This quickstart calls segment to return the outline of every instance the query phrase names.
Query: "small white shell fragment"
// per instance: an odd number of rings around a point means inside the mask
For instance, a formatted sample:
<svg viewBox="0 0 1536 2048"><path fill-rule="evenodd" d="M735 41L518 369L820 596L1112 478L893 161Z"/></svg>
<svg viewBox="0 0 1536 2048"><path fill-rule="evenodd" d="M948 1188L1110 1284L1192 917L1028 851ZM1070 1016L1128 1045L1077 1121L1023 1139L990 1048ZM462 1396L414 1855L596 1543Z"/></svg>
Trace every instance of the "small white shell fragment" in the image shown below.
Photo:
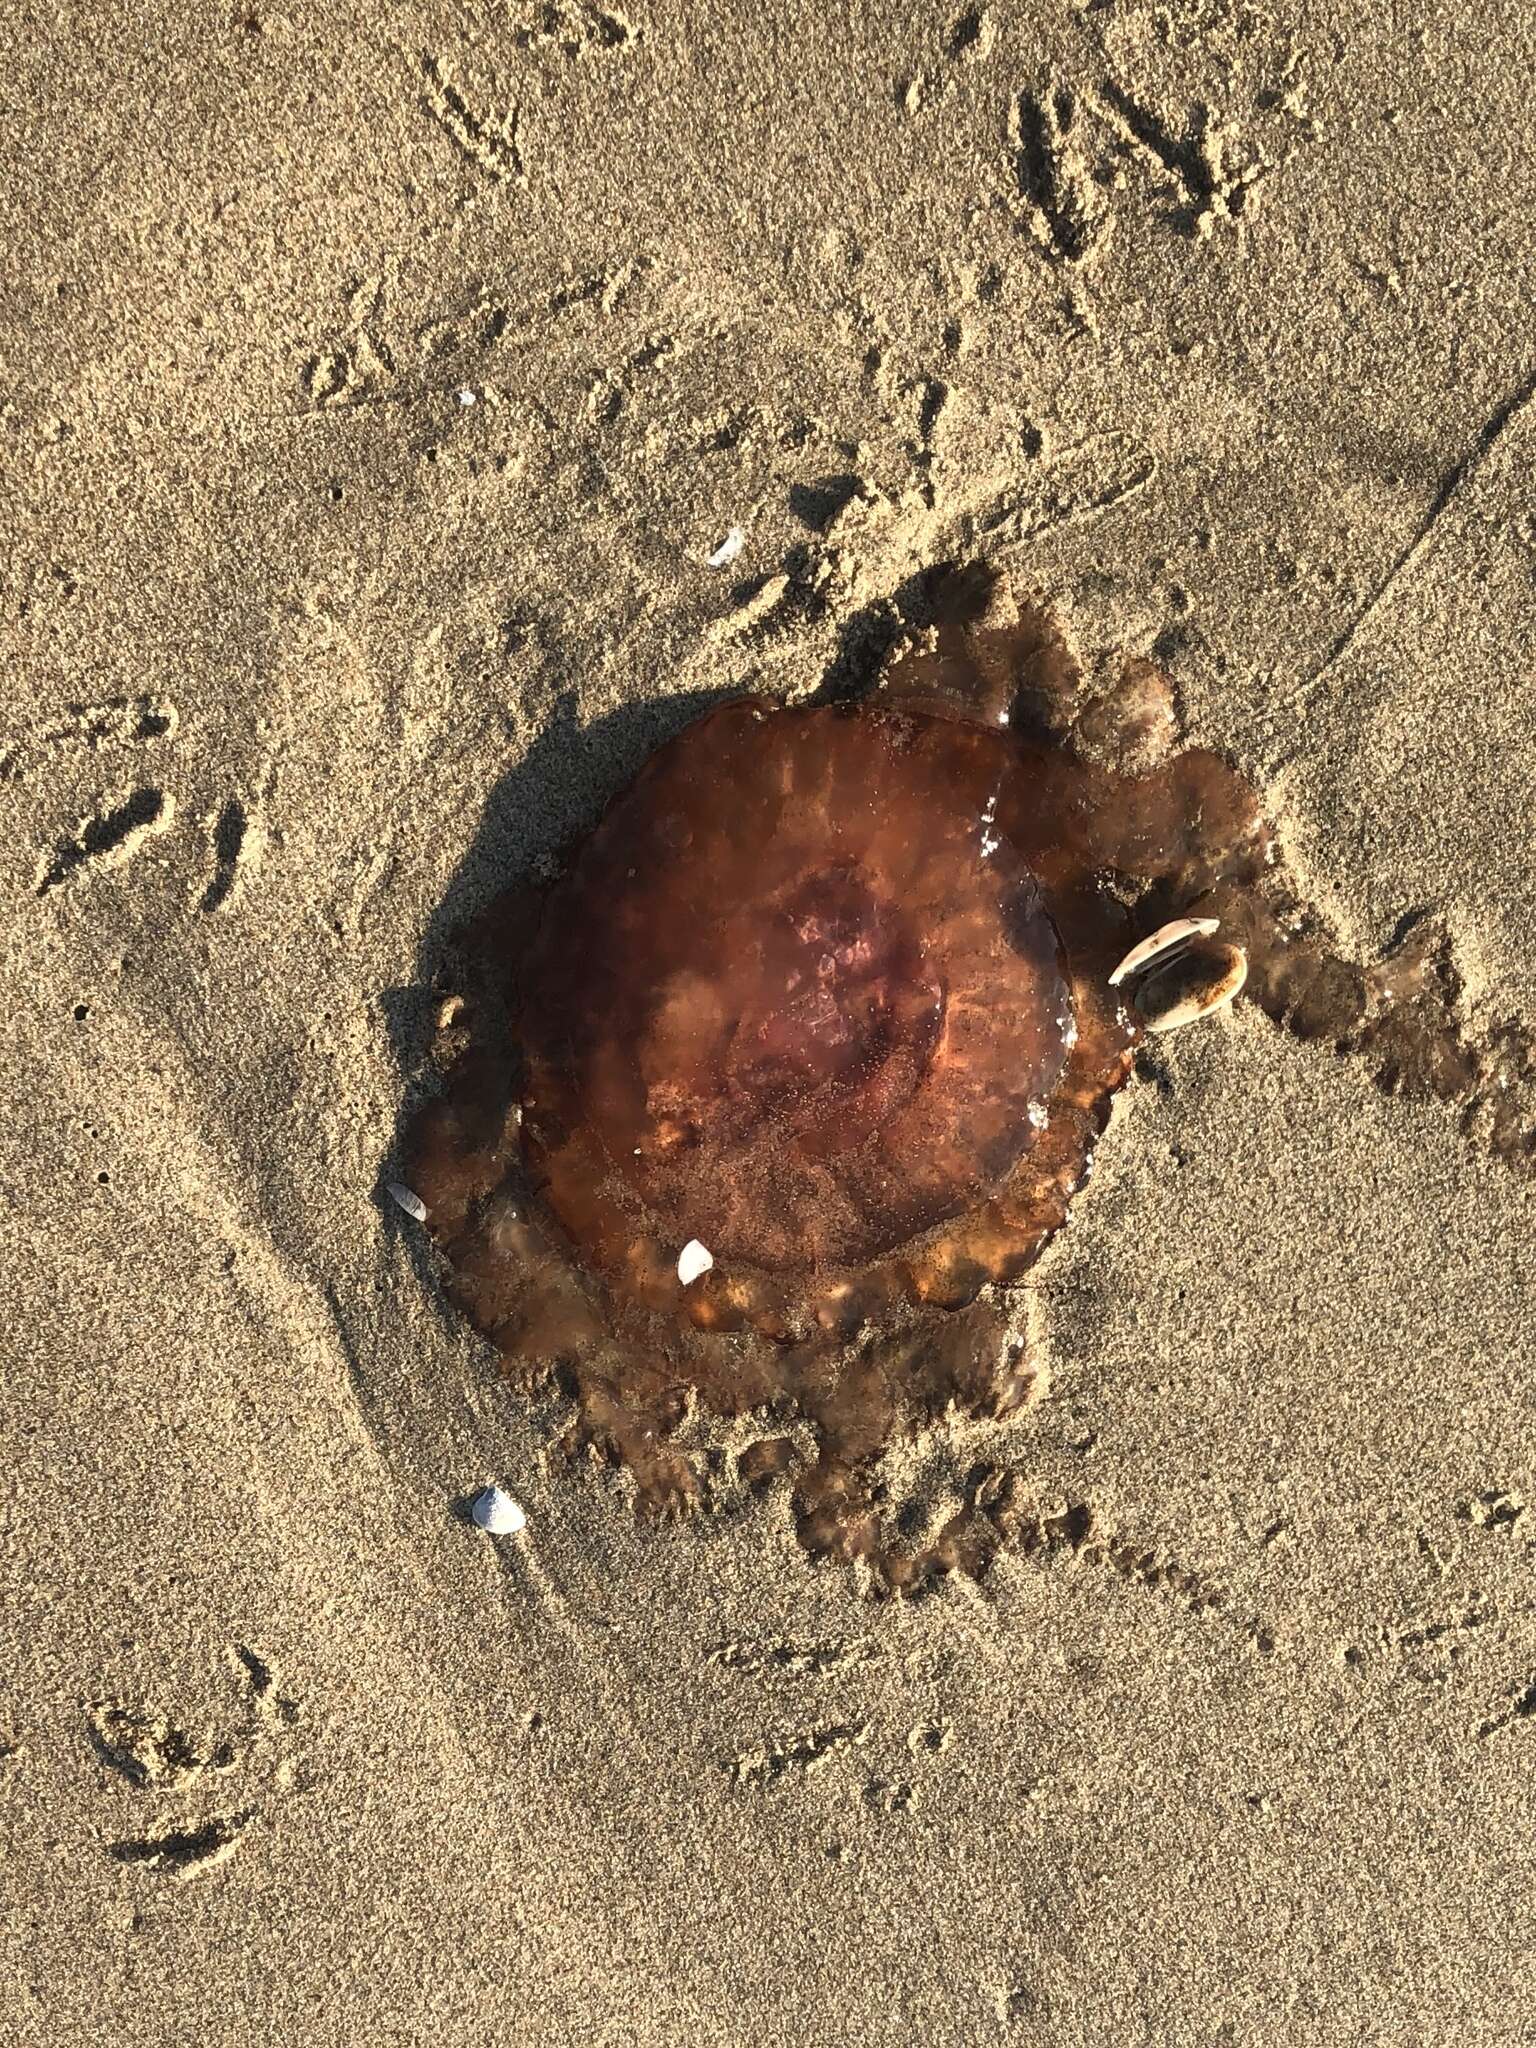
<svg viewBox="0 0 1536 2048"><path fill-rule="evenodd" d="M1117 985L1132 975L1145 970L1151 962L1170 950L1187 944L1196 937L1209 937L1219 929L1219 919L1185 917L1167 923L1141 941L1128 952L1108 978L1110 985Z"/></svg>
<svg viewBox="0 0 1536 2048"><path fill-rule="evenodd" d="M386 1191L399 1207L418 1222L425 1222L428 1212L426 1204L409 1188L402 1184L390 1181L386 1183Z"/></svg>
<svg viewBox="0 0 1536 2048"><path fill-rule="evenodd" d="M500 1487L492 1484L477 1495L471 1505L471 1517L477 1526L491 1535L516 1535L526 1527L527 1518L524 1508Z"/></svg>
<svg viewBox="0 0 1536 2048"><path fill-rule="evenodd" d="M679 1282L685 1287L712 1268L714 1261L713 1256L700 1240L695 1238L688 1241L678 1257L677 1270Z"/></svg>
<svg viewBox="0 0 1536 2048"><path fill-rule="evenodd" d="M739 527L732 526L719 545L707 558L707 565L713 568L720 568L728 565L741 553L745 543L745 532Z"/></svg>
<svg viewBox="0 0 1536 2048"><path fill-rule="evenodd" d="M457 396L461 406L468 407L475 403L478 395L474 390L468 387L459 389Z"/></svg>

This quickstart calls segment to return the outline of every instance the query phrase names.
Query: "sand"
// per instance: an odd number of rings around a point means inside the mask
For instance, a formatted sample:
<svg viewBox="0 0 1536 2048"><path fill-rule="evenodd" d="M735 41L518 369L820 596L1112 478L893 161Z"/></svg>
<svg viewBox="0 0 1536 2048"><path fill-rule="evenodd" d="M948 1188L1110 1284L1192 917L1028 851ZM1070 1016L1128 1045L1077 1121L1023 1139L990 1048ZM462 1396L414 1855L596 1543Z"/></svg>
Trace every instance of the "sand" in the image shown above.
<svg viewBox="0 0 1536 2048"><path fill-rule="evenodd" d="M5 1339L0 1401L0 2035L7 2044L337 2043L1400 2043L1512 2048L1531 2039L1536 1506L1534 1184L1493 1161L1448 1109L1385 1096L1360 1063L1284 1035L1250 1006L1170 1040L1120 1102L1094 1185L1024 1291L1048 1392L1004 1431L939 1430L906 1460L919 1491L984 1447L1027 1475L1043 1516L1092 1520L1116 1564L1067 1541L905 1606L800 1553L783 1497L676 1527L638 1527L618 1477L572 1476L545 1457L559 1418L503 1386L379 1188L451 919L567 841L655 742L716 695L858 678L908 577L977 547L1058 606L1082 647L1155 651L1172 669L1190 737L1226 749L1265 789L1290 861L1344 943L1369 953L1413 913L1446 926L1472 1027L1536 1015L1532 246L1531 11L1115 5L943 9L588 4L268 10L13 9L7 25L1 396L6 476L0 880L7 907L0 1223ZM462 1511L489 1477L527 1505L525 1536L494 1543ZM724 570L705 560L733 525L747 542Z"/></svg>

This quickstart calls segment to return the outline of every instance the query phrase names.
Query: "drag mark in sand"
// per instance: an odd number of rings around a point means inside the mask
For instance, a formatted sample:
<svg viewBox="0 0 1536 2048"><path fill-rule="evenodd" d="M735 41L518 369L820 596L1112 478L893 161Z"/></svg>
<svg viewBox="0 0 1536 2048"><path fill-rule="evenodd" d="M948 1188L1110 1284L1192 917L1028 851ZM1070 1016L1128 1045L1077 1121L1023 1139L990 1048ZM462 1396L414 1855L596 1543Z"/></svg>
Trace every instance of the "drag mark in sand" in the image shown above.
<svg viewBox="0 0 1536 2048"><path fill-rule="evenodd" d="M1465 452L1443 476L1410 540L1395 556L1366 599L1333 640L1320 661L1285 697L1263 707L1263 718L1292 711L1309 699L1345 656L1371 619L1388 603L1400 585L1411 576L1426 555L1439 522L1487 460L1502 437L1516 423L1536 395L1536 376L1533 372L1492 411L1479 428Z"/></svg>
<svg viewBox="0 0 1536 2048"><path fill-rule="evenodd" d="M827 1677L875 1660L879 1653L867 1638L803 1644L783 1637L752 1640L731 1640L720 1645L705 1658L708 1664L750 1677L778 1671L797 1676Z"/></svg>
<svg viewBox="0 0 1536 2048"><path fill-rule="evenodd" d="M993 546L1014 546L1062 528L1086 522L1141 494L1158 476L1159 464L1153 450L1128 435L1110 431L1066 448L1046 463L1024 488L1005 492L978 505L969 522L975 535Z"/></svg>
<svg viewBox="0 0 1536 2048"><path fill-rule="evenodd" d="M1138 1543L1104 1526L1091 1502L1072 1502L1058 1512L1043 1515L1020 1509L1015 1503L1020 1483L1015 1475L999 1471L982 1484L989 1490L989 1509L1000 1535L1000 1545L1027 1559L1048 1563L1060 1557L1073 1563L1107 1570L1130 1586L1169 1597L1196 1613L1215 1614L1237 1629L1260 1655L1271 1655L1276 1647L1275 1633L1259 1618L1236 1611L1226 1591L1164 1551Z"/></svg>
<svg viewBox="0 0 1536 2048"><path fill-rule="evenodd" d="M767 1744L742 1753L726 1767L738 1789L765 1790L788 1778L807 1775L823 1767L831 1757L850 1747L864 1744L869 1734L868 1721L834 1723L795 1735L778 1744Z"/></svg>

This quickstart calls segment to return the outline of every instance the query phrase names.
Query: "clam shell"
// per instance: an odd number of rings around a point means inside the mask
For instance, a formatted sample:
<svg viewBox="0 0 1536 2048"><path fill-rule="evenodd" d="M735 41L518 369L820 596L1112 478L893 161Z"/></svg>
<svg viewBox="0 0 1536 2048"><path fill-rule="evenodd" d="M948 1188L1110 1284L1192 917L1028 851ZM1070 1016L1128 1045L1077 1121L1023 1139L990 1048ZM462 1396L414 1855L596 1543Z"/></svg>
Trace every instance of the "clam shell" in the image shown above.
<svg viewBox="0 0 1536 2048"><path fill-rule="evenodd" d="M526 1513L520 1504L499 1486L490 1485L476 1496L470 1507L471 1517L478 1527L492 1535L508 1535L520 1533L526 1526Z"/></svg>
<svg viewBox="0 0 1536 2048"><path fill-rule="evenodd" d="M1111 985L1118 985L1132 976L1146 971L1165 953L1185 946L1198 937L1210 937L1219 929L1219 920L1214 918L1184 917L1163 925L1131 949L1108 977Z"/></svg>
<svg viewBox="0 0 1536 2048"><path fill-rule="evenodd" d="M1131 999L1148 1032L1164 1033L1185 1027L1230 1004L1243 987L1248 972L1247 956L1241 948L1201 938L1180 948L1138 982Z"/></svg>

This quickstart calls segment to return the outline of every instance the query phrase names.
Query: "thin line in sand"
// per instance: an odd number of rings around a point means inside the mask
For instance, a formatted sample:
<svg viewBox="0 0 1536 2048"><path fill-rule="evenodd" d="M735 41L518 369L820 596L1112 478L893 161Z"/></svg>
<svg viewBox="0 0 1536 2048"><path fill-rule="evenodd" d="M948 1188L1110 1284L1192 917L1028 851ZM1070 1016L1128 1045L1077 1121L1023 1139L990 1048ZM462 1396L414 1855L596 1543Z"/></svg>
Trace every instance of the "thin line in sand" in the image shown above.
<svg viewBox="0 0 1536 2048"><path fill-rule="evenodd" d="M1245 735L1263 720L1295 708L1309 699L1354 643L1364 627L1426 553L1435 528L1466 485L1482 467L1501 438L1536 396L1536 373L1529 373L1500 405L1485 420L1462 457L1446 472L1412 538L1393 560L1364 603L1336 637L1318 665L1285 696L1256 710L1238 729Z"/></svg>

